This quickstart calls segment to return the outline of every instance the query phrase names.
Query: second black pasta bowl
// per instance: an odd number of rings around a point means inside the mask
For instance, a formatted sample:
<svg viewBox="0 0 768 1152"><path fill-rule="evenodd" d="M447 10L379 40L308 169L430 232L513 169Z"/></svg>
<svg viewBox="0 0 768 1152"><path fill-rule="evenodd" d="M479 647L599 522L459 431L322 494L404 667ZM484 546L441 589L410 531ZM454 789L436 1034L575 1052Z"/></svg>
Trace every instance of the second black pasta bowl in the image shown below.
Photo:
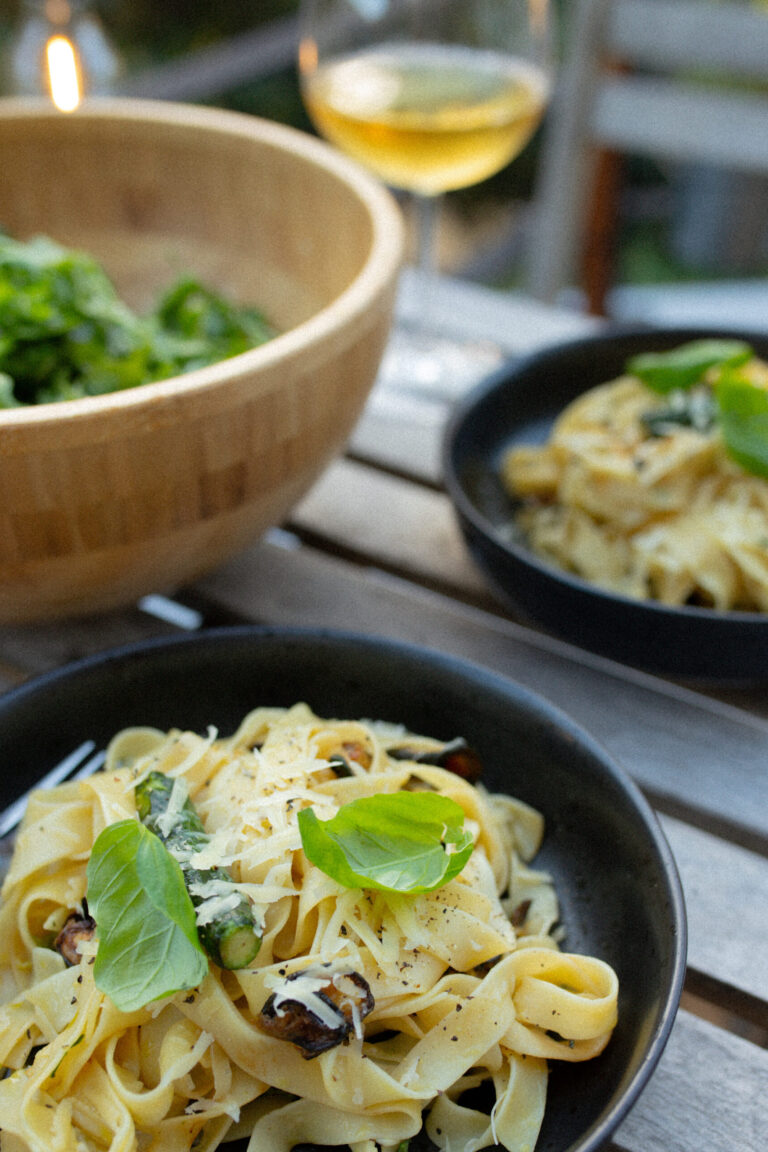
<svg viewBox="0 0 768 1152"><path fill-rule="evenodd" d="M745 339L763 359L768 355L768 336L697 329L623 329L612 327L594 335L549 347L505 365L480 384L457 405L446 429L443 454L444 481L469 549L499 597L532 622L579 647L653 673L700 681L752 681L768 678L768 613L724 611L692 606L671 607L654 601L641 601L602 589L537 557L513 523L514 504L501 483L500 468L504 453L513 446L544 443L558 414L582 392L620 376L629 358L642 352L669 350L702 337Z"/></svg>
<svg viewBox="0 0 768 1152"><path fill-rule="evenodd" d="M320 716L387 720L445 741L460 734L476 749L484 765L484 786L522 799L542 811L546 828L543 846L533 864L552 873L559 898L566 950L599 956L614 967L620 980L619 1023L603 1054L582 1064L552 1063L545 1119L535 1152L597 1152L637 1100L663 1050L675 1017L685 969L686 930L683 900L674 861L656 819L637 787L592 738L552 706L515 683L468 663L422 648L348 634L244 627L214 630L178 639L155 641L108 652L38 678L0 698L0 745L5 769L0 777L0 802L7 803L85 739L103 746L117 730L129 725L190 728L203 733L212 724L224 735L233 731L244 714L258 705L287 706L303 700ZM424 1135L411 1141L411 1152L425 1152L432 1147Z"/></svg>

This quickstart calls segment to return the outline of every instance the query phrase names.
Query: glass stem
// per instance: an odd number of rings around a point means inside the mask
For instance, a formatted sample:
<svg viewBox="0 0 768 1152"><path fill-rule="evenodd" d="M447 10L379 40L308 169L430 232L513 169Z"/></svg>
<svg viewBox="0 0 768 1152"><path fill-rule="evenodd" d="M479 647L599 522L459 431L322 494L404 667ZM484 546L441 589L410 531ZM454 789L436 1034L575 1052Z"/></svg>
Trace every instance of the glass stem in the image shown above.
<svg viewBox="0 0 768 1152"><path fill-rule="evenodd" d="M433 277L438 275L438 238L440 211L443 197L435 196L424 196L416 194L414 198L416 214L417 240L417 267L427 277Z"/></svg>
<svg viewBox="0 0 768 1152"><path fill-rule="evenodd" d="M434 292L439 274L438 243L440 216L442 196L424 196L416 194L414 199L417 239L416 266L422 278L422 286L424 313L421 326L428 328L430 316L434 309Z"/></svg>

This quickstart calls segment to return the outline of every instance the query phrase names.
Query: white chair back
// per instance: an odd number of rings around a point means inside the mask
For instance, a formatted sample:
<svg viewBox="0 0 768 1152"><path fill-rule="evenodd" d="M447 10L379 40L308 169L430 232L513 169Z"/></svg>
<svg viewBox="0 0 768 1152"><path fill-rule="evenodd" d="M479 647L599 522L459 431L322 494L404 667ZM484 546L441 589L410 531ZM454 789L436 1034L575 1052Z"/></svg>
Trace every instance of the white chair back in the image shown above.
<svg viewBox="0 0 768 1152"><path fill-rule="evenodd" d="M768 173L768 11L738 0L572 0L567 55L545 134L528 263L528 289L535 297L552 301L565 286L580 282L590 207L605 190L595 179L606 156L629 154L676 162L694 161L735 170ZM601 173L610 185L611 167Z"/></svg>

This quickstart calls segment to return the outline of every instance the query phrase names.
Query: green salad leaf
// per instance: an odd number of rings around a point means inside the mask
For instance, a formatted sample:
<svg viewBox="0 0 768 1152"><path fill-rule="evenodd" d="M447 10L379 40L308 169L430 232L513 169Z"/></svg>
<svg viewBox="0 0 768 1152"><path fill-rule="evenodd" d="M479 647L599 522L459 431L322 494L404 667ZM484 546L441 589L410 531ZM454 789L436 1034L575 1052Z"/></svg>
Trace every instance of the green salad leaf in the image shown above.
<svg viewBox="0 0 768 1152"><path fill-rule="evenodd" d="M208 972L208 962L198 939L194 908L186 889L180 866L156 836L134 819L122 820L105 828L96 839L87 867L89 910L97 925L98 947L94 970L95 983L121 1011L130 1012L177 991L197 986Z"/></svg>
<svg viewBox="0 0 768 1152"><path fill-rule="evenodd" d="M320 822L312 808L301 810L298 819L304 852L313 864L344 886L415 894L435 890L460 873L472 853L473 843L471 833L464 828L464 812L454 800L432 792L398 792L360 798L342 806L333 818Z"/></svg>
<svg viewBox="0 0 768 1152"><path fill-rule="evenodd" d="M627 360L626 371L630 374L636 376L652 390L664 394L679 389L686 389L701 381L706 373L713 368L732 368L747 362L753 356L753 349L746 343L739 340L702 339L688 342L669 351L642 353Z"/></svg>
<svg viewBox="0 0 768 1152"><path fill-rule="evenodd" d="M63 247L44 235L21 242L0 233L0 407L52 402L102 394L173 376L229 358L270 339L275 333L257 309L237 307L193 279L184 279L169 290L149 316L137 316L121 299L102 267L88 254Z"/></svg>
<svg viewBox="0 0 768 1152"><path fill-rule="evenodd" d="M721 435L729 454L744 470L768 479L768 391L742 378L735 371L723 375L716 385L715 393L719 409Z"/></svg>
<svg viewBox="0 0 768 1152"><path fill-rule="evenodd" d="M157 340L176 341L177 355L192 363L197 358L204 364L209 363L214 352L220 360L239 354L270 339L274 332L266 321L262 312L254 308L236 306L195 279L187 278L180 281L166 293L158 305L155 317L157 325Z"/></svg>

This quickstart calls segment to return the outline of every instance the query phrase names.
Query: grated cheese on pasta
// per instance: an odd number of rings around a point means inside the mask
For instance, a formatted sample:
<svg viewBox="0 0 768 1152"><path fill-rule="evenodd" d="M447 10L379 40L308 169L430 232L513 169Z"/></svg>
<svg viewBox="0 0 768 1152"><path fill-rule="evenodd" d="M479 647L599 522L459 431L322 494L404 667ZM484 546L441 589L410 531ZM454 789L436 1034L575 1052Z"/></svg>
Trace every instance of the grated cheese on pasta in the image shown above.
<svg viewBox="0 0 768 1152"><path fill-rule="evenodd" d="M741 469L727 454L718 428L670 427L664 435L649 435L642 418L667 402L631 375L586 391L561 412L545 445L510 448L502 463L501 480L518 507L508 530L513 536L521 530L532 549L544 559L604 589L639 600L653 600L672 606L691 604L723 610L768 611L768 481ZM768 367L756 358L751 364L756 383L768 388Z"/></svg>
<svg viewBox="0 0 768 1152"><path fill-rule="evenodd" d="M603 1050L617 1021L617 976L605 961L559 951L557 898L551 878L531 864L543 836L542 816L517 799L495 796L443 768L401 756L440 748L440 742L387 723L320 719L303 703L288 709L260 708L248 714L232 737L135 729L120 732L111 744L105 772L31 800L2 894L0 913L0 984L8 997L0 1007L0 1064L13 1073L0 1080L0 1129L13 1152L140 1152L148 1147L214 1151L225 1139L250 1135L250 1148L286 1152L305 1142L391 1152L423 1128L444 1152L458 1124L469 1148L533 1146L546 1108L547 1060L586 1061ZM125 1016L93 983L97 937L84 944L82 964L68 969L57 952L39 947L43 924L59 924L86 896L86 863L95 838L107 823L135 815L131 788L151 770L175 777L166 825L172 827L188 793L211 840L191 861L200 870L226 866L231 880L210 879L195 885L198 923L210 923L244 893L251 902L263 935L259 953L247 969L224 972L212 964L204 981ZM297 813L311 804L323 820L354 798L413 787L414 783L454 799L463 809L475 850L461 873L436 891L418 895L345 888L310 863L302 849ZM292 1001L329 1029L338 1028L340 1016L320 993L331 979L352 1019L347 1038L314 1058L260 1026L261 1010L272 995L278 1015ZM466 1084L487 1080L496 1096L490 1117L466 1108L460 1101ZM372 1009L361 1013L355 993L360 978L370 990ZM349 774L338 775L333 765L339 753L349 756Z"/></svg>

